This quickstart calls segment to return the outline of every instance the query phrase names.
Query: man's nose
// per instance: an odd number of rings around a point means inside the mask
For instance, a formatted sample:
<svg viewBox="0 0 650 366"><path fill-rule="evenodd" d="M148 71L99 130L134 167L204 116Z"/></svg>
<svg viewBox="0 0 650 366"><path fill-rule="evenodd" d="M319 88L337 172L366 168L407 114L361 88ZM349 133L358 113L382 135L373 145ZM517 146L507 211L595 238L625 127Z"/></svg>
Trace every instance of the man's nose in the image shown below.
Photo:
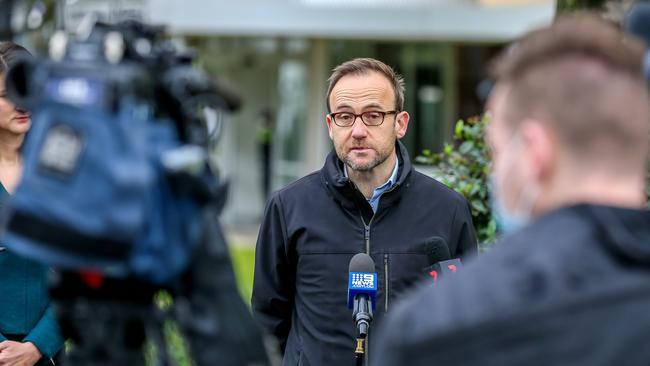
<svg viewBox="0 0 650 366"><path fill-rule="evenodd" d="M355 138L359 139L364 138L367 136L367 127L363 122L360 116L359 116L357 117L356 117L352 127L353 128L352 133L352 137Z"/></svg>

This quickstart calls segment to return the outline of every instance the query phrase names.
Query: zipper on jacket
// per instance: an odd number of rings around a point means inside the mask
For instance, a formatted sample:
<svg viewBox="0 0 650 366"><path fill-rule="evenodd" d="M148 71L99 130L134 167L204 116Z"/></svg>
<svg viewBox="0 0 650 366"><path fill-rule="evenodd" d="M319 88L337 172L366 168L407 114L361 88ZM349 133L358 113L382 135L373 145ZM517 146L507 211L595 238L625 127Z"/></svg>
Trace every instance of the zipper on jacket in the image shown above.
<svg viewBox="0 0 650 366"><path fill-rule="evenodd" d="M389 284L390 280L389 273L389 258L388 253L384 253L384 260L385 290L385 312L389 311L388 310L389 294Z"/></svg>
<svg viewBox="0 0 650 366"><path fill-rule="evenodd" d="M364 223L364 232L365 246L366 254L370 255L370 226Z"/></svg>
<svg viewBox="0 0 650 366"><path fill-rule="evenodd" d="M360 212L360 218L362 223L364 227L364 241L366 254L370 255L370 232L371 226L374 218L374 214L373 216L370 220L368 224L366 224L362 214Z"/></svg>

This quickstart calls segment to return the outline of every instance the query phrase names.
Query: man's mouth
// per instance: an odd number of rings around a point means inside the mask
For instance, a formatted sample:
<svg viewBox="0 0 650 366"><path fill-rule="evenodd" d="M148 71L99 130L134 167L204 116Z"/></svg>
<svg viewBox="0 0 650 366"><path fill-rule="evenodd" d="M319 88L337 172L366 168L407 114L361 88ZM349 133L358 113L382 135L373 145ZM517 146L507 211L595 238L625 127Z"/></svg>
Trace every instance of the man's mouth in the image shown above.
<svg viewBox="0 0 650 366"><path fill-rule="evenodd" d="M358 152L364 152L370 150L370 148L364 147L353 147L352 146L351 151Z"/></svg>

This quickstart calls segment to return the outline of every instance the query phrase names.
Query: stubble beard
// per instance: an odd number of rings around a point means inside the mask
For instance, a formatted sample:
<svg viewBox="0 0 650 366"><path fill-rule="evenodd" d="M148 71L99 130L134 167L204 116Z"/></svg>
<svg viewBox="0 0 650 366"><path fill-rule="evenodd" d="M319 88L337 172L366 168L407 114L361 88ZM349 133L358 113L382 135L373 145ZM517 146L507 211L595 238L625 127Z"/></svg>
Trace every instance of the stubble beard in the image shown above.
<svg viewBox="0 0 650 366"><path fill-rule="evenodd" d="M386 149L386 151L378 151L375 149L373 149L376 153L374 158L370 161L365 163L360 163L351 158L352 152L353 151L349 151L344 157L342 153L338 153L339 158L348 168L358 172L367 172L371 171L378 166L385 162L389 157L392 151L391 149Z"/></svg>

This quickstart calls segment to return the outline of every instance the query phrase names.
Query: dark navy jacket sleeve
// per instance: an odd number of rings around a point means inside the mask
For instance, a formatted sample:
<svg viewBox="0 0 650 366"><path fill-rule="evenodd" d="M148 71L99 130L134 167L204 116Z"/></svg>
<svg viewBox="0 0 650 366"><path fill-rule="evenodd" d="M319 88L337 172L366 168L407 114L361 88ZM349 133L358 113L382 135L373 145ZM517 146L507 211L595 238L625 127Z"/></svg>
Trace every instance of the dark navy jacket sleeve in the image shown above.
<svg viewBox="0 0 650 366"><path fill-rule="evenodd" d="M454 243L455 245L456 251L450 254L454 257L462 257L464 260L470 258L476 255L478 250L476 236L472 219L471 211L469 205L466 200L462 199L458 203L454 214L454 218L452 226L452 232L450 236L452 240L452 248Z"/></svg>
<svg viewBox="0 0 650 366"><path fill-rule="evenodd" d="M53 358L63 346L63 339L51 305L49 305L38 322L25 338L23 342L32 342L38 349L45 358Z"/></svg>
<svg viewBox="0 0 650 366"><path fill-rule="evenodd" d="M295 265L291 264L288 248L288 241L283 211L279 195L274 195L268 203L260 229L256 247L256 253L253 290L251 302L254 317L267 332L273 334L279 341L282 351L284 351L291 326L291 320L294 304L295 280Z"/></svg>

